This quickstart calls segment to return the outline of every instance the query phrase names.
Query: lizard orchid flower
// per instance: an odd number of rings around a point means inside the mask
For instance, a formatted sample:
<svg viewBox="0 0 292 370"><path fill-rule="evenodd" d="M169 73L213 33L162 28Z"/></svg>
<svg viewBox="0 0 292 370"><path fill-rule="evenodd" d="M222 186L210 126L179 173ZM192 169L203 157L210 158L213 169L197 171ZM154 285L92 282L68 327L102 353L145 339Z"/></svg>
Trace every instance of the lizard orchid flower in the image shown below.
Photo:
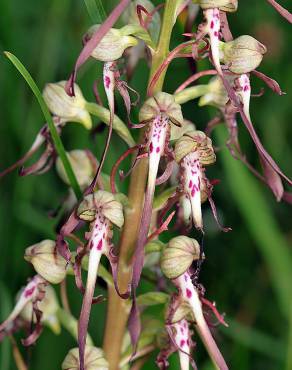
<svg viewBox="0 0 292 370"><path fill-rule="evenodd" d="M212 145L212 141L201 131L193 131L185 134L178 140L175 146L175 157L176 161L180 166L181 171L180 186L185 198L185 202L190 204L190 206L192 213L193 222L196 228L203 230L203 224L201 206L201 194L203 190L205 193L208 186L208 181L205 175L204 166L211 165L217 160Z"/></svg>
<svg viewBox="0 0 292 370"><path fill-rule="evenodd" d="M79 218L84 221L90 222L90 232L85 235L88 241L87 246L87 252L89 256L87 280L80 316L78 328L79 353L80 359L80 369L85 370L84 363L86 336L91 308L100 260L103 254L110 258L112 231L112 224L120 228L124 222L123 211L121 203L115 200L113 194L100 190L97 192L87 195L78 207L77 214Z"/></svg>
<svg viewBox="0 0 292 370"><path fill-rule="evenodd" d="M173 284L178 288L180 298L186 302L189 306L194 318L196 331L197 331L209 354L216 367L222 370L228 370L226 363L213 338L203 313L202 305L199 294L198 287L194 286L192 280L191 267L194 261L199 261L201 253L199 243L194 239L192 239L185 236L179 236L172 239L162 253L161 260L161 268L166 277L172 280Z"/></svg>
<svg viewBox="0 0 292 370"><path fill-rule="evenodd" d="M28 346L34 343L39 336L41 332L42 328L41 323L42 312L39 310L38 303L44 299L45 293L45 289L47 282L39 275L35 275L28 283L25 287L20 294L15 306L13 310L8 317L0 326L0 332L4 331L8 331L13 324L14 320L20 315L22 311L28 303L32 303L33 307L33 311L36 317L36 325L34 330L29 336L29 337L22 341L24 345Z"/></svg>
<svg viewBox="0 0 292 370"><path fill-rule="evenodd" d="M142 124L148 124L148 128L145 132L145 144L144 144L149 162L148 173L148 178L144 204L140 226L140 230L137 242L133 268L133 287L135 291L138 284L143 265L144 255L143 249L147 239L150 225L153 200L159 165L162 156L166 156L172 160L172 154L168 144L171 139L176 139L180 136L181 128L184 123L180 105L175 102L173 96L164 92L160 92L147 100L140 110L139 119Z"/></svg>

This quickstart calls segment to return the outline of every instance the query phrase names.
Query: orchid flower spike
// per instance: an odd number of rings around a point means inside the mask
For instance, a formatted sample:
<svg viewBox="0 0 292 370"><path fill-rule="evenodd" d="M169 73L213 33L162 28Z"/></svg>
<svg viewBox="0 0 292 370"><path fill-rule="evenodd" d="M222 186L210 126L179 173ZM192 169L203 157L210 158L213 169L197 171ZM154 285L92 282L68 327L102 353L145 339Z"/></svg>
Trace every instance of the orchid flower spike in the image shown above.
<svg viewBox="0 0 292 370"><path fill-rule="evenodd" d="M204 165L205 166L215 163L216 158L211 139L206 136L202 131L192 131L194 132L189 132L181 137L177 142L175 146L175 158L181 169L181 173L180 186L185 198L184 202L189 203L189 209L191 209L194 226L202 231L203 225L201 206L201 201L206 199L205 193L207 193L208 185L208 181L205 175Z"/></svg>
<svg viewBox="0 0 292 370"><path fill-rule="evenodd" d="M178 289L180 298L184 300L189 306L193 315L195 323L195 327L211 358L216 368L223 370L228 370L226 363L215 342L210 331L203 314L202 305L197 287L193 285L190 270L192 263L200 259L200 246L196 240L185 236L179 236L172 239L162 253L161 260L161 268L165 276L170 279Z"/></svg>
<svg viewBox="0 0 292 370"><path fill-rule="evenodd" d="M13 310L6 320L0 325L0 332L5 331L9 331L14 321L21 313L27 304L32 303L33 305L34 312L36 316L37 324L34 332L27 338L23 342L24 345L31 345L38 337L41 331L40 321L41 319L41 312L38 310L37 303L43 299L45 294L45 287L48 283L39 275L35 275L28 283L25 287L20 294L15 306Z"/></svg>
<svg viewBox="0 0 292 370"><path fill-rule="evenodd" d="M99 189L97 192L87 195L78 207L77 214L80 219L84 221L90 222L90 231L87 235L88 242L87 245L89 256L88 270L86 286L79 320L78 331L79 350L80 362L80 370L84 370L87 368L84 366L86 337L90 312L97 277L97 273L100 260L103 253L110 259L110 255L112 232L112 225L122 228L124 221L123 211L121 203L117 201L111 193Z"/></svg>

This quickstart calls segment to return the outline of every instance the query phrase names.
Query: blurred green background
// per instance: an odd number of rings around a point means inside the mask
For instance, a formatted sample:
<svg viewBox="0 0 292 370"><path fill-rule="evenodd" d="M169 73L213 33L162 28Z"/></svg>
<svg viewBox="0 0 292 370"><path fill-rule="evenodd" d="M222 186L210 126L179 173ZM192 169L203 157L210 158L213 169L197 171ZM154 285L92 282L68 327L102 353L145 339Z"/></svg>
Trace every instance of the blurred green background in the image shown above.
<svg viewBox="0 0 292 370"><path fill-rule="evenodd" d="M226 234L220 232L214 224L209 207L204 206L204 216L207 229L205 244L207 259L203 268L201 280L207 290L207 298L216 300L219 311L225 311L229 329L218 329L215 335L231 369L275 370L292 369L292 295L291 214L289 205L276 202L271 193L246 170L243 165L233 160L227 150L223 149L218 155L217 165L209 170L209 178L219 178L222 182L216 187L214 196L220 216L234 231ZM0 51L8 50L17 55L32 74L41 89L45 83L66 79L81 48L81 36L92 23L82 0L46 0L38 1L2 0L0 4ZM45 238L54 238L55 219L48 219L48 212L57 208L68 191L53 169L40 177L19 178L16 171L1 180L0 225L1 244L0 248L0 322L6 317L13 305L15 294L33 272L32 267L22 259L26 247ZM291 94L292 79L291 58L291 27L263 0L251 1L239 1L239 11L229 17L233 35L250 34L266 45L269 50L259 70L276 79L287 95L280 97L267 90L263 97L252 99L251 112L256 128L265 146L286 173L292 177L291 120L292 113ZM29 147L43 123L43 118L35 99L22 78L8 60L0 56L0 115L0 169L4 169L21 157ZM35 347L23 353L29 360L31 370L47 370L58 369L68 349L76 345L74 341L65 330L57 337L46 328ZM67 150L78 148L89 148L100 158L105 132L93 138L79 125L71 124L64 129L62 139ZM171 92L190 75L186 60L174 61L169 70L165 90ZM90 62L79 74L78 81L87 99L93 101L92 82L99 77L97 64ZM200 108L193 101L184 107L185 117L195 122L199 129L204 129L206 122L215 114L215 110ZM91 321L90 332L96 344L101 346L105 316L105 303L94 307ZM0 345L0 370L16 370L9 342L6 338ZM142 61L137 68L131 85L142 93L147 81L147 65ZM251 162L257 166L257 154L250 139L241 124L240 133L241 143ZM106 170L126 147L114 136L114 144L106 164ZM79 312L81 297L76 291L71 278L69 289L70 300L75 316ZM195 356L200 369L213 369L199 344ZM218 129L213 137L216 143L224 143L225 131ZM174 29L173 45L182 40L180 25ZM253 78L253 92L258 93L262 84ZM171 369L179 368L176 356L171 356ZM155 356L151 356L144 369L152 369ZM108 11L113 7L114 1L106 1L105 7ZM291 6L289 0L283 1L283 6ZM22 336L18 334L16 338L18 342Z"/></svg>

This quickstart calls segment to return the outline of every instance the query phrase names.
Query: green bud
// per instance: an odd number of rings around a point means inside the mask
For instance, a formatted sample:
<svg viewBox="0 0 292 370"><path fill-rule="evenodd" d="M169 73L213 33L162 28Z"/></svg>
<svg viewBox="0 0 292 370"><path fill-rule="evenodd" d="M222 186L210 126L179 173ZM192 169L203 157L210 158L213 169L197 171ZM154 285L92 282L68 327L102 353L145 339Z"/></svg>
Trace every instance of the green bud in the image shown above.
<svg viewBox="0 0 292 370"><path fill-rule="evenodd" d="M115 199L114 195L106 191L99 190L94 193L87 195L80 204L77 211L77 214L80 219L91 222L95 220L96 213L98 209L103 215L105 217L114 224L119 227L122 227L123 223L124 223L123 208L121 203Z"/></svg>
<svg viewBox="0 0 292 370"><path fill-rule="evenodd" d="M103 351L99 348L87 345L85 348L84 365L84 370L108 370L108 363L104 357ZM74 348L69 351L64 360L62 364L62 370L79 370L79 348Z"/></svg>
<svg viewBox="0 0 292 370"><path fill-rule="evenodd" d="M94 58L100 61L107 62L114 61L121 58L125 50L129 47L137 45L138 41L135 37L127 35L123 35L120 29L111 28L107 33L102 39L97 46L93 51L91 55ZM93 25L87 32L85 36L85 40L89 40L92 36L98 29L101 25Z"/></svg>
<svg viewBox="0 0 292 370"><path fill-rule="evenodd" d="M46 84L43 92L43 96L46 103L48 107L52 114L58 116L65 122L71 121L76 122L83 124L86 129L91 129L92 125L91 117L85 107L86 106L86 102L80 89L78 85L74 83L75 96L70 97L65 91L65 87L66 81L61 81L57 83L50 83Z"/></svg>
<svg viewBox="0 0 292 370"><path fill-rule="evenodd" d="M248 73L257 68L260 64L263 58L263 56L267 51L266 47L254 38L248 35L243 35L230 42L221 43L221 52L222 62L226 64L231 72L238 74Z"/></svg>
<svg viewBox="0 0 292 370"><path fill-rule="evenodd" d="M174 279L180 276L185 272L186 272L191 265L193 261L199 259L200 255L200 247L197 241L188 237L184 236L179 236L170 240L167 247L163 250L161 258L161 267L162 271L166 277L170 279Z"/></svg>
<svg viewBox="0 0 292 370"><path fill-rule="evenodd" d="M61 330L60 324L57 316L57 312L60 307L57 298L55 291L49 284L45 288L45 296L43 300L38 303L38 307L42 313L42 317L41 320L43 324L47 326L56 334L60 334ZM24 320L30 322L32 319L35 324L36 320L35 314L33 314L33 308L31 300L25 306L21 312L20 315Z"/></svg>
<svg viewBox="0 0 292 370"><path fill-rule="evenodd" d="M216 156L212 144L212 140L208 137L207 137L205 133L197 130L197 131L188 132L180 138L177 142L175 146L175 158L178 164L187 155L192 152L198 151L200 164L204 166L212 164L216 161Z"/></svg>
<svg viewBox="0 0 292 370"><path fill-rule="evenodd" d="M53 284L57 284L64 280L66 273L66 260L59 254L55 248L55 242L51 240L44 240L41 242L26 248L25 252L24 259L29 262L33 265L37 273L49 282Z"/></svg>
<svg viewBox="0 0 292 370"><path fill-rule="evenodd" d="M95 173L95 169L92 161L89 156L88 152L84 150L71 150L73 151L67 152L67 156L74 172L76 176L78 183L81 188L84 188L89 185L93 179ZM70 185L70 182L65 171L63 164L58 156L56 163L56 169L58 174L63 181L68 185Z"/></svg>
<svg viewBox="0 0 292 370"><path fill-rule="evenodd" d="M218 8L223 11L228 12L234 12L237 10L238 6L238 0L195 0L195 3L199 3L200 7L203 9L207 9Z"/></svg>
<svg viewBox="0 0 292 370"><path fill-rule="evenodd" d="M163 111L175 125L171 125L171 139L174 140L181 136L182 128L184 125L184 121L180 104L176 103L173 95L163 92L158 92L152 97L146 100L139 113L139 122L148 121L153 119Z"/></svg>

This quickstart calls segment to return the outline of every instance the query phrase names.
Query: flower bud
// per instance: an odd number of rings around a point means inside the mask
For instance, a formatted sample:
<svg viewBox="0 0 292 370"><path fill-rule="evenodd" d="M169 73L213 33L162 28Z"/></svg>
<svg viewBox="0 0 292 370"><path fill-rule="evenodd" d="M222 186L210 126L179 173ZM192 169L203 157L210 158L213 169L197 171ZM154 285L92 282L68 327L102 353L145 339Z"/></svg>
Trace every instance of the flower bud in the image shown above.
<svg viewBox="0 0 292 370"><path fill-rule="evenodd" d="M53 284L57 284L64 280L66 273L66 260L59 254L55 248L55 242L51 240L43 240L42 242L38 243L27 248L25 251L24 259L29 262L33 265L37 273L41 276L46 280Z"/></svg>
<svg viewBox="0 0 292 370"><path fill-rule="evenodd" d="M243 35L230 42L224 43L221 44L222 57L222 61L227 65L230 71L237 74L241 74L248 73L257 68L260 64L263 58L263 56L267 51L266 47L254 38L248 35Z"/></svg>
<svg viewBox="0 0 292 370"><path fill-rule="evenodd" d="M191 265L193 261L199 259L200 255L200 247L197 241L188 237L184 236L179 236L170 240L167 247L163 250L161 258L161 267L162 271L166 277L170 279L174 279L178 277L188 270Z"/></svg>
<svg viewBox="0 0 292 370"><path fill-rule="evenodd" d="M80 204L77 211L77 214L80 219L91 222L95 220L96 213L98 209L103 215L105 217L114 224L119 227L122 227L123 223L124 223L123 208L121 203L115 199L114 195L106 191L99 190L94 193L87 195Z"/></svg>
<svg viewBox="0 0 292 370"><path fill-rule="evenodd" d="M211 78L209 82L206 86L206 92L201 96L199 100L198 105L201 106L209 105L214 106L217 108L224 108L229 99L225 88L220 77L215 77Z"/></svg>
<svg viewBox="0 0 292 370"><path fill-rule="evenodd" d="M102 39L93 51L92 50L91 56L99 61L108 62L114 61L121 58L125 50L129 47L137 45L138 41L135 37L127 35L123 35L122 31L118 29L111 28ZM100 25L93 25L87 32L84 37L85 41L90 40L94 33L99 29Z"/></svg>
<svg viewBox="0 0 292 370"><path fill-rule="evenodd" d="M178 163L187 155L192 152L198 151L200 164L204 166L212 164L216 161L216 156L213 148L211 139L205 135L205 133L201 131L192 131L182 136L177 142L175 146L175 158Z"/></svg>
<svg viewBox="0 0 292 370"><path fill-rule="evenodd" d="M95 172L94 165L86 150L73 150L67 153L68 159L76 176L78 183L81 188L84 188L90 184L93 179ZM70 185L70 182L65 171L63 164L58 156L56 163L56 169L58 174L63 181L68 185Z"/></svg>
<svg viewBox="0 0 292 370"><path fill-rule="evenodd" d="M65 122L71 121L80 123L84 125L86 129L91 129L92 125L91 117L88 112L85 108L86 102L80 89L78 85L74 83L75 96L70 97L65 91L65 87L66 81L61 81L57 83L50 83L46 84L43 92L43 96L46 103L48 107L52 114L58 116Z"/></svg>
<svg viewBox="0 0 292 370"><path fill-rule="evenodd" d="M174 125L171 125L171 139L174 140L181 136L181 129L184 125L184 121L180 104L176 103L173 95L163 92L158 92L152 97L146 100L139 113L139 122L149 121L155 118L162 112L166 114Z"/></svg>
<svg viewBox="0 0 292 370"><path fill-rule="evenodd" d="M45 298L38 303L38 309L42 312L42 316L41 320L43 324L49 327L55 334L60 334L61 330L60 324L57 316L57 312L59 308L58 299L57 301L57 296L54 289L48 284L45 288ZM25 306L21 312L20 315L24 320L30 322L32 319L35 324L36 320L36 316L33 312L32 302L28 302Z"/></svg>
<svg viewBox="0 0 292 370"><path fill-rule="evenodd" d="M234 12L237 10L238 6L238 0L199 0L195 2L197 3L198 1L200 6L202 9L207 9L218 8L223 11L228 12Z"/></svg>
<svg viewBox="0 0 292 370"><path fill-rule="evenodd" d="M86 346L85 349L84 370L106 370L109 368L108 363L104 357L103 351L99 348L91 346ZM69 351L64 360L62 364L62 370L79 370L79 348L74 348Z"/></svg>

